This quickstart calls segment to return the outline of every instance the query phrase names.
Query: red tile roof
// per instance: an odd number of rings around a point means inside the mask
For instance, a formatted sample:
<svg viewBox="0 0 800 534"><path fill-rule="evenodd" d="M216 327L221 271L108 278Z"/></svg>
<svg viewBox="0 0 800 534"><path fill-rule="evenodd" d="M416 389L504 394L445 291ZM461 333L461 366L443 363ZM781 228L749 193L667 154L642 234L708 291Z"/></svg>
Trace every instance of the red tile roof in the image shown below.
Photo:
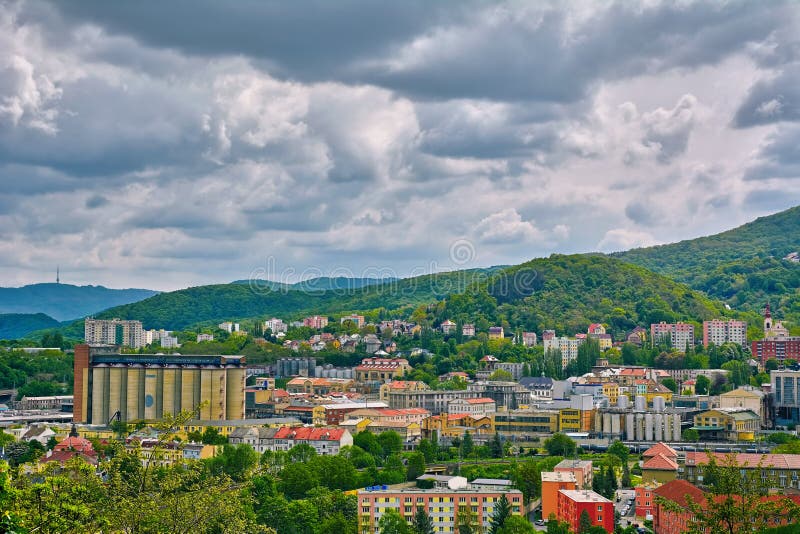
<svg viewBox="0 0 800 534"><path fill-rule="evenodd" d="M81 437L70 436L56 445L53 450L56 451L71 451L83 453L90 455L94 455L96 454L90 441Z"/></svg>
<svg viewBox="0 0 800 534"><path fill-rule="evenodd" d="M482 404L495 403L494 399L483 397L485 398L480 398L466 399L466 402L470 404Z"/></svg>
<svg viewBox="0 0 800 534"><path fill-rule="evenodd" d="M677 463L663 454L659 453L659 454L646 461L642 466L642 470L654 470L673 471L677 471L679 467Z"/></svg>
<svg viewBox="0 0 800 534"><path fill-rule="evenodd" d="M694 502L700 504L705 502L704 492L692 484L684 480L678 479L668 482L657 488L653 492L654 494L683 506L687 506L689 497Z"/></svg>
<svg viewBox="0 0 800 534"><path fill-rule="evenodd" d="M337 428L311 427L301 427L297 428L291 427L280 427L273 438L278 439L289 439L297 441L340 441L346 429Z"/></svg>
<svg viewBox="0 0 800 534"><path fill-rule="evenodd" d="M746 453L738 453L734 455L736 466L755 468L759 466L780 469L800 469L800 454L768 454ZM685 463L688 466L693 466L707 464L709 461L709 453L703 452L687 452ZM719 465L727 465L729 454L723 453L710 453Z"/></svg>
<svg viewBox="0 0 800 534"><path fill-rule="evenodd" d="M650 448L643 453L643 458L650 458L662 454L669 458L677 458L678 454L675 450L662 442L658 442Z"/></svg>

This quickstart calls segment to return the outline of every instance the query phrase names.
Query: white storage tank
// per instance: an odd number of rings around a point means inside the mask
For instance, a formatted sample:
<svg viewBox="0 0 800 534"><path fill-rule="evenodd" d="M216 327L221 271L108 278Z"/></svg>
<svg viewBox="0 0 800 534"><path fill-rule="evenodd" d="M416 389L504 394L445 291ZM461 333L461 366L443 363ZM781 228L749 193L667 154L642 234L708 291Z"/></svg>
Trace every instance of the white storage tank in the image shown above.
<svg viewBox="0 0 800 534"><path fill-rule="evenodd" d="M652 441L654 437L654 418L653 414L649 412L645 414L645 441Z"/></svg>
<svg viewBox="0 0 800 534"><path fill-rule="evenodd" d="M617 407L621 409L628 409L629 403L629 399L627 395L623 394L621 394L617 399Z"/></svg>
<svg viewBox="0 0 800 534"><path fill-rule="evenodd" d="M677 441L681 441L681 419L679 414L672 415L673 423L673 440Z"/></svg>
<svg viewBox="0 0 800 534"><path fill-rule="evenodd" d="M644 441L645 437L644 426L644 414L638 413L635 414L636 422L636 427L635 432L637 441Z"/></svg>
<svg viewBox="0 0 800 534"><path fill-rule="evenodd" d="M664 397L660 396L656 396L653 400L653 407L655 412L663 412L665 411L666 403Z"/></svg>
<svg viewBox="0 0 800 534"><path fill-rule="evenodd" d="M656 441L663 441L663 436L664 416L660 413L656 413L654 416L654 437Z"/></svg>
<svg viewBox="0 0 800 534"><path fill-rule="evenodd" d="M640 411L645 411L647 405L646 401L646 397L639 395L638 394L635 398L635 410Z"/></svg>
<svg viewBox="0 0 800 534"><path fill-rule="evenodd" d="M631 441L635 440L635 416L632 412L625 415L626 425L626 439Z"/></svg>

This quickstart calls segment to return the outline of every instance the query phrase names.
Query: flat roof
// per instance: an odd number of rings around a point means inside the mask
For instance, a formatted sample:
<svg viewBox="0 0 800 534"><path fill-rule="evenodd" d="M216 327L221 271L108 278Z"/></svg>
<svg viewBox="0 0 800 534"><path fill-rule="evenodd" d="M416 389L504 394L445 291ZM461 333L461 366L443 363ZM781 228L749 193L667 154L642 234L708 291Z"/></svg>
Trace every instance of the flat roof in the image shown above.
<svg viewBox="0 0 800 534"><path fill-rule="evenodd" d="M574 473L570 472L558 471L560 472L541 472L541 478L542 482L577 482L576 478Z"/></svg>
<svg viewBox="0 0 800 534"><path fill-rule="evenodd" d="M562 493L570 499L577 502L587 502L610 503L613 502L592 490L559 490L559 493Z"/></svg>

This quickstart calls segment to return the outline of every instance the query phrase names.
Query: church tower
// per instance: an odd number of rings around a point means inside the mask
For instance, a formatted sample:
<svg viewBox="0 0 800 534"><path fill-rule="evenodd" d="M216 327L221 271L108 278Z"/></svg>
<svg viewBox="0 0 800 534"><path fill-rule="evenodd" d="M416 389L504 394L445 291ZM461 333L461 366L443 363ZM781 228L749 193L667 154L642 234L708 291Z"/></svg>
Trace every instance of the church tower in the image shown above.
<svg viewBox="0 0 800 534"><path fill-rule="evenodd" d="M770 304L771 303L767 302L764 314L764 330L765 336L772 328L772 320L771 313Z"/></svg>

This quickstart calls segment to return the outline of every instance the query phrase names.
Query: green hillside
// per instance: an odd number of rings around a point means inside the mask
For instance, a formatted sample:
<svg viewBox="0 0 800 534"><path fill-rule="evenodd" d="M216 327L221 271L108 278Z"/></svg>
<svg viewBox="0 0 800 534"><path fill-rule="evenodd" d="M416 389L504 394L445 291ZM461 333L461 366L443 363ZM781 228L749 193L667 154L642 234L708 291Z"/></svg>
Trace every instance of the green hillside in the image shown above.
<svg viewBox="0 0 800 534"><path fill-rule="evenodd" d="M17 339L22 338L34 331L59 327L60 323L51 317L42 313L36 314L0 314L0 339Z"/></svg>
<svg viewBox="0 0 800 534"><path fill-rule="evenodd" d="M699 321L723 315L725 311L722 305L683 285L638 266L601 255L554 255L548 258L536 259L500 272L487 281L449 299L442 314L460 321L478 321L478 328L494 323L539 332L545 329L555 329L559 335L585 331L591 322L608 324L611 333L617 338L637 325L645 326L658 321Z"/></svg>
<svg viewBox="0 0 800 534"><path fill-rule="evenodd" d="M722 305L682 285L640 267L601 255L555 255L506 269L470 270L429 275L347 290L312 291L280 290L241 284L203 286L157 295L142 301L113 308L97 315L102 318L135 318L143 321L145 328L162 328L178 330L202 323L208 324L223 320L275 316L291 319L312 313L333 314L382 308L394 310L406 307L404 314L409 315L419 305L439 304L431 308L436 318L478 322L479 329L495 323L538 331L551 327L564 334L584 331L590 322L606 322L617 336L636 325L663 320L700 320L723 315ZM68 336L80 336L80 326L79 321L64 332Z"/></svg>
<svg viewBox="0 0 800 534"><path fill-rule="evenodd" d="M145 328L182 329L195 324L234 319L274 316L286 318L298 318L305 314L317 313L330 314L381 308L393 309L434 302L488 277L498 269L491 268L448 272L392 281L351 289L342 288L324 291L310 290L274 290L270 283L234 284L202 286L156 295L142 301L112 308L96 315L99 319L116 317L141 320Z"/></svg>
<svg viewBox="0 0 800 534"><path fill-rule="evenodd" d="M736 309L759 312L769 299L776 314L793 321L796 326L800 320L800 264L783 258L793 252L800 252L800 206L776 214L759 218L752 222L719 234L671 244L637 249L613 254L613 256L641 266L687 284L693 288L704 291L711 297L723 300Z"/></svg>

